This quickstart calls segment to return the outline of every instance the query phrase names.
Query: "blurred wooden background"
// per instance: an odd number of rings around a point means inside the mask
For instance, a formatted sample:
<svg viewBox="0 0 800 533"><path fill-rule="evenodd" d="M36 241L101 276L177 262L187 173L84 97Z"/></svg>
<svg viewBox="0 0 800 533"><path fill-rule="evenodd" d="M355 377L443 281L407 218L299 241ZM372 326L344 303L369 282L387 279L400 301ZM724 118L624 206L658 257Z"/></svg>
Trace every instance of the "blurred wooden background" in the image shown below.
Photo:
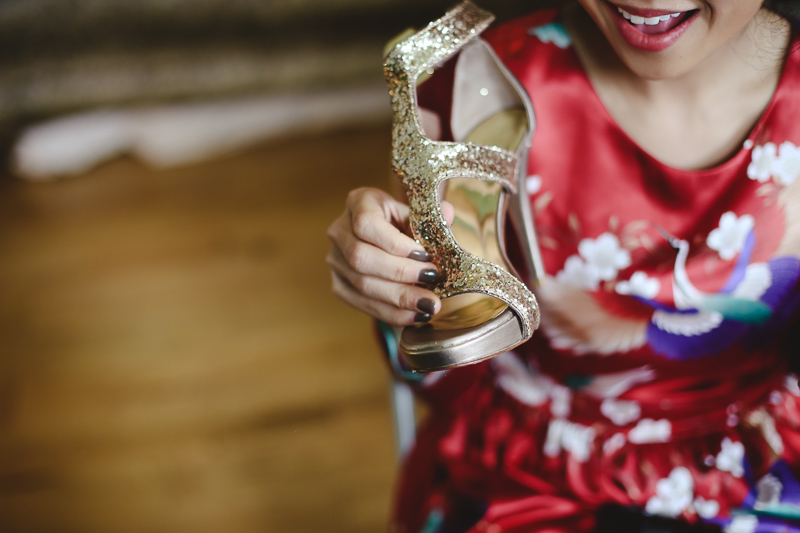
<svg viewBox="0 0 800 533"><path fill-rule="evenodd" d="M18 532L384 532L395 471L386 371L372 338L369 320L332 297L324 257L328 247L325 228L342 209L346 190L372 182L381 186L388 169L389 125L288 140L200 166L155 172L124 158L77 178L42 185L0 178L0 530Z"/></svg>

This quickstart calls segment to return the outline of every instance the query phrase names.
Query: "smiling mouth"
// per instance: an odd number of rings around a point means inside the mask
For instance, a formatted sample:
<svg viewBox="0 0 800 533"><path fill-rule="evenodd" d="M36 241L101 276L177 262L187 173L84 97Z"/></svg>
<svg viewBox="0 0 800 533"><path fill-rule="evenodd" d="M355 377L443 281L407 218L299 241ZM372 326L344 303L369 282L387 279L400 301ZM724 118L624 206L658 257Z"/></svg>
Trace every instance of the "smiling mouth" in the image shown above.
<svg viewBox="0 0 800 533"><path fill-rule="evenodd" d="M631 26L640 32L646 35L651 35L665 33L679 26L694 14L698 10L693 10L678 12L652 11L637 11L632 13L620 7L615 6L618 12L627 22Z"/></svg>

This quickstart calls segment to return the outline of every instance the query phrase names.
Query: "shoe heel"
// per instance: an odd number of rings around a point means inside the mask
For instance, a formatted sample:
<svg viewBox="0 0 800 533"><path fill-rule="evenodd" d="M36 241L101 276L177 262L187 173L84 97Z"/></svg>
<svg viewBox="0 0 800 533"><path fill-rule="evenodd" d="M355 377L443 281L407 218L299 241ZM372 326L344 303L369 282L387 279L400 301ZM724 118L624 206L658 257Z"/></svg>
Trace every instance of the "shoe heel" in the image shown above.
<svg viewBox="0 0 800 533"><path fill-rule="evenodd" d="M532 113L524 93L489 48L477 37L493 20L492 15L469 2L464 2L424 30L399 43L386 57L385 71L393 106L393 167L401 177L409 198L411 232L433 257L442 280L431 289L442 298L443 310L426 326L405 328L401 336L400 347L412 369L426 371L476 363L508 350L527 340L538 326L539 311L534 295L516 275L506 258L502 239L508 195L515 193L521 178L533 124ZM463 113L454 113L453 130L461 142L434 141L426 137L420 125L416 97L417 78L459 52L463 55L457 60L475 65L481 79L486 82L479 94L490 99L481 102L468 86L473 75L455 79L454 104L465 108ZM440 187L456 208L456 222L449 228L441 211ZM523 124L522 130L508 137L509 128L502 126L509 121ZM470 232L458 227L459 217L463 225L471 227Z"/></svg>

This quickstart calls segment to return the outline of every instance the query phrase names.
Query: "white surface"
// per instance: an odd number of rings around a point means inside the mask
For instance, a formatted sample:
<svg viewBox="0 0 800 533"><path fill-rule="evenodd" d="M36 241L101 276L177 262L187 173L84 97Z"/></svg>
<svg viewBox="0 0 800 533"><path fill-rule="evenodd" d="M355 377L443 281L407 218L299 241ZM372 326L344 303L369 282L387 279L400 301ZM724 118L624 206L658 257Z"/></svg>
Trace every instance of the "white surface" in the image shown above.
<svg viewBox="0 0 800 533"><path fill-rule="evenodd" d="M139 109L122 109L93 111L61 118L32 126L22 132L13 149L13 168L18 176L33 180L48 180L80 174L111 158L128 153L157 168L163 168L198 162L239 150L263 141L292 134L388 119L390 112L388 93L383 85L335 90L277 95Z"/></svg>

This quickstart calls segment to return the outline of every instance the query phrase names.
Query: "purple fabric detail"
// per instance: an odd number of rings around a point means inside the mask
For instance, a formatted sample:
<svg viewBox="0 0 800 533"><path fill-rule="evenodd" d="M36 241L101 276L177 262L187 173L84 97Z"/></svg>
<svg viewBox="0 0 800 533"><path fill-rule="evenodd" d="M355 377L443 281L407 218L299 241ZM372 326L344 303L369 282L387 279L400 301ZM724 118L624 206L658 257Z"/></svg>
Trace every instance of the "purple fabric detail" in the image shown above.
<svg viewBox="0 0 800 533"><path fill-rule="evenodd" d="M716 354L730 347L741 338L747 329L744 324L732 321L723 321L718 327L704 334L692 336L686 336L669 333L660 329L652 322L648 323L646 336L649 344L655 353L671 359L686 360ZM697 311L673 311L677 314L697 314Z"/></svg>
<svg viewBox="0 0 800 533"><path fill-rule="evenodd" d="M763 326L751 326L731 320L724 320L718 327L706 333L693 336L676 335L662 330L651 322L647 328L648 343L655 353L672 359L685 360L716 354L728 348L752 332L760 331L759 339L763 342ZM768 266L772 275L772 283L762 296L761 301L774 311L767 329L776 327L776 322L785 323L797 307L798 295L792 292L797 286L800 275L800 259L792 257L780 257L769 261ZM746 263L738 262L735 271L722 291L731 292L743 279ZM696 310L681 311L650 300L640 299L644 303L661 311L684 315L698 314ZM751 234L742 255L749 255L754 241Z"/></svg>
<svg viewBox="0 0 800 533"><path fill-rule="evenodd" d="M780 305L790 291L795 288L800 277L800 259L792 257L782 257L773 259L768 263L772 276L772 283L760 300L768 305L773 310Z"/></svg>
<svg viewBox="0 0 800 533"><path fill-rule="evenodd" d="M755 243L755 235L752 229L746 238L742 251L739 254L733 271L725 285L719 292L725 294L733 292L745 277L746 268L749 263Z"/></svg>
<svg viewBox="0 0 800 533"><path fill-rule="evenodd" d="M800 506L800 483L788 464L783 460L779 460L771 467L770 472L777 477L783 486L780 500L781 502Z"/></svg>

